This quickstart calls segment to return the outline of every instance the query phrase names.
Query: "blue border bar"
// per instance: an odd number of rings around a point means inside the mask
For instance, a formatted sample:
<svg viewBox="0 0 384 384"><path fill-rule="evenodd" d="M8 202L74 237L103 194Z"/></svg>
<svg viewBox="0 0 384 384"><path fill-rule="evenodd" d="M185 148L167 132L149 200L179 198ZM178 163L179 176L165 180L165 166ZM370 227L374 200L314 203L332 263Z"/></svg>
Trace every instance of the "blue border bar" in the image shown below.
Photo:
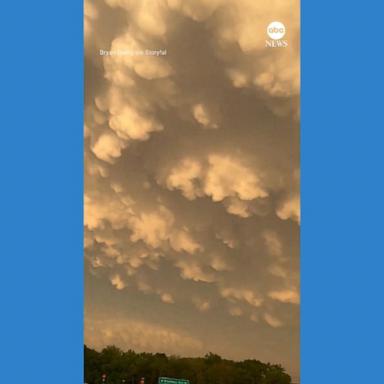
<svg viewBox="0 0 384 384"><path fill-rule="evenodd" d="M349 1L321 1L302 0L302 7L302 214L301 278L302 284L301 361L301 384L331 384L376 383L384 381L381 369L383 364L384 324L383 288L384 260L383 242L384 192L383 78L382 31L383 22L382 1L353 2Z"/></svg>
<svg viewBox="0 0 384 384"><path fill-rule="evenodd" d="M66 0L62 2L43 1L3 2L0 9L1 57L1 148L0 152L1 160L1 269L0 288L1 302L0 349L1 383L56 383L75 384L83 382L83 261L82 253L83 135L83 1Z"/></svg>

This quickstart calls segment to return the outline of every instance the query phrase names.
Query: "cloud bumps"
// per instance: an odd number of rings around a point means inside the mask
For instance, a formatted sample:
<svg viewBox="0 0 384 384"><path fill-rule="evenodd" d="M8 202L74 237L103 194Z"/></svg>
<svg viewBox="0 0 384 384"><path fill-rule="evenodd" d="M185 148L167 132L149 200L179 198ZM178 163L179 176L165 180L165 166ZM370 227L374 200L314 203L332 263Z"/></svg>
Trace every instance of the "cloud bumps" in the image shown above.
<svg viewBox="0 0 384 384"><path fill-rule="evenodd" d="M196 356L212 351L234 359L252 358L281 363L294 375L299 372L299 234L300 214L299 177L299 3L210 0L179 1L87 0L85 4L85 156L85 188L84 211L86 275L85 310L85 343L98 348L113 343L121 347ZM274 19L283 21L287 28L288 48L265 49L266 27ZM138 54L146 50L161 50L167 54L157 56ZM112 55L100 55L100 50L125 53Z"/></svg>

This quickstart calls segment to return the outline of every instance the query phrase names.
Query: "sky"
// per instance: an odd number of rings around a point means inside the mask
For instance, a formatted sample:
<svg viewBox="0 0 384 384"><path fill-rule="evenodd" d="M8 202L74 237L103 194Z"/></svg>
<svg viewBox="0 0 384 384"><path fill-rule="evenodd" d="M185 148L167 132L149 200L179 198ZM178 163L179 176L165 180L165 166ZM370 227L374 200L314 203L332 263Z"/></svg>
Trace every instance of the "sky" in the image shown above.
<svg viewBox="0 0 384 384"><path fill-rule="evenodd" d="M255 358L265 362L282 364L295 379L299 376L299 336L300 278L299 263L300 209L300 122L299 3L295 0L190 0L84 0L85 71L84 148L85 164L84 229L85 261L85 344L98 350L111 343L125 349L200 357L209 351L231 359ZM277 20L285 24L287 47L274 48L266 47L268 23Z"/></svg>

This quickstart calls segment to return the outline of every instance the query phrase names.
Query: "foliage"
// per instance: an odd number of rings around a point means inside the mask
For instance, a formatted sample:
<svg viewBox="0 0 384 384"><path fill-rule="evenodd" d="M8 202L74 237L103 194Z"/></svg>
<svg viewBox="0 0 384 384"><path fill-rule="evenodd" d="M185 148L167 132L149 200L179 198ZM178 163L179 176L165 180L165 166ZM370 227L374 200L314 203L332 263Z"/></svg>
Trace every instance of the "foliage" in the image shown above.
<svg viewBox="0 0 384 384"><path fill-rule="evenodd" d="M126 353L114 346L109 346L98 352L85 346L84 348L85 376L84 381L89 384L97 384L102 383L102 374L107 374L106 384L138 384L141 377L145 377L145 384L157 384L158 376L187 379L193 384L291 384L291 378L280 365L266 364L256 360L245 360L240 362L224 359L214 353L209 353L205 357L191 358L183 358L175 356L168 356L162 353L136 353L129 349Z"/></svg>

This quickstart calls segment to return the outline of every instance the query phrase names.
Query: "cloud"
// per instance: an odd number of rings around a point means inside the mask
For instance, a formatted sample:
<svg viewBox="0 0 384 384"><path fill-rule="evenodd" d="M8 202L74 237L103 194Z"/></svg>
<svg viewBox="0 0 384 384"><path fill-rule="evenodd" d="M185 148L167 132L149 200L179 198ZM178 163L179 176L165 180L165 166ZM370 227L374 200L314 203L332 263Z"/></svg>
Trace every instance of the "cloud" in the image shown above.
<svg viewBox="0 0 384 384"><path fill-rule="evenodd" d="M164 303L173 304L175 302L171 294L167 293L164 293L160 295L161 299Z"/></svg>
<svg viewBox="0 0 384 384"><path fill-rule="evenodd" d="M97 228L101 228L105 227L106 223L109 223L113 228L118 229L128 226L133 211L132 210L131 203L128 199L111 199L106 195L99 193L90 194L86 193L84 199L84 224L89 230L93 230Z"/></svg>
<svg viewBox="0 0 384 384"><path fill-rule="evenodd" d="M227 63L229 76L236 87L257 87L273 96L286 96L299 93L299 56L292 54L299 42L299 27L300 19L298 2L288 3L283 0L278 0L272 3L265 0L255 2L251 0L233 1L228 7L223 7L221 15L215 25L217 45ZM265 41L268 37L265 29L272 20L280 20L286 25L288 45L287 49L278 50L270 49L265 49ZM235 43L239 46L244 55L228 55L228 51L230 51ZM255 33L256 29L262 33ZM247 14L243 15L246 8Z"/></svg>
<svg viewBox="0 0 384 384"><path fill-rule="evenodd" d="M202 248L198 243L193 240L188 231L184 230L177 230L172 233L172 234L170 238L170 243L174 250L178 252L182 252L183 251L192 254L199 250L203 249Z"/></svg>
<svg viewBox="0 0 384 384"><path fill-rule="evenodd" d="M281 290L279 291L272 291L268 293L268 296L275 300L285 303L299 304L300 300L299 295L296 291L290 290Z"/></svg>
<svg viewBox="0 0 384 384"><path fill-rule="evenodd" d="M196 261L190 260L180 260L176 262L176 266L180 269L181 273L181 277L186 280L191 280L197 282L201 282L210 283L215 281L214 274L210 272L203 269Z"/></svg>
<svg viewBox="0 0 384 384"><path fill-rule="evenodd" d="M258 294L249 289L226 288L221 289L221 295L225 298L232 302L241 301L243 301L254 307L259 307L261 306L263 302L263 298Z"/></svg>
<svg viewBox="0 0 384 384"><path fill-rule="evenodd" d="M199 196L202 196L202 192L198 185L203 174L202 166L199 161L194 160L189 158L185 158L180 163L170 170L170 172L166 179L166 185L170 190L177 189L181 190L183 194L187 199L192 200Z"/></svg>
<svg viewBox="0 0 384 384"><path fill-rule="evenodd" d="M249 202L259 198L264 198L268 196L268 192L264 189L259 178L255 172L245 166L237 159L226 155L210 154L204 161L188 158L184 158L181 162L171 169L166 177L165 184L170 190L179 189L185 197L190 200L194 200L198 197L208 196L215 202L219 202L224 201L227 211L232 214L242 217L249 217L254 212L250 207Z"/></svg>
<svg viewBox="0 0 384 384"><path fill-rule="evenodd" d="M231 197L227 199L226 198L225 204L228 212L231 214L239 216L245 218L249 217L251 214L250 210L249 212L249 207L248 202L235 197Z"/></svg>
<svg viewBox="0 0 384 384"><path fill-rule="evenodd" d="M210 301L199 298L195 298L192 300L194 304L199 311L204 312L208 311L211 307Z"/></svg>
<svg viewBox="0 0 384 384"><path fill-rule="evenodd" d="M159 246L164 241L168 239L170 235L170 231L174 220L173 215L165 207L161 206L158 211L149 213L142 213L132 218L131 222L133 232L130 239L135 242L139 240L142 240L149 245L155 248Z"/></svg>
<svg viewBox="0 0 384 384"><path fill-rule="evenodd" d="M92 149L92 152L100 159L113 164L114 159L120 157L125 146L123 142L114 134L109 134L105 133L100 136L97 140Z"/></svg>
<svg viewBox="0 0 384 384"><path fill-rule="evenodd" d="M230 315L235 317L239 317L243 315L243 310L241 308L237 307L231 307L229 310Z"/></svg>
<svg viewBox="0 0 384 384"><path fill-rule="evenodd" d="M192 337L185 333L177 331L151 323L128 319L118 315L109 314L107 315L92 314L85 317L85 333L84 338L87 345L99 350L108 345L118 345L125 350L134 349L138 351L155 352L163 352L177 354L181 349L186 350L190 354L196 356L203 350L203 343L199 340Z"/></svg>
<svg viewBox="0 0 384 384"><path fill-rule="evenodd" d="M159 1L143 0L139 2L128 0L106 0L107 4L112 7L120 7L131 13L131 21L133 25L137 30L153 36L163 36L166 31L166 24L164 18L164 8L163 1ZM148 9L152 9L149 14Z"/></svg>
<svg viewBox="0 0 384 384"><path fill-rule="evenodd" d="M137 110L134 106L129 104L129 102L118 88L112 87L104 100L100 99L98 102L102 109L108 108L110 115L109 122L109 126L122 140L138 140L145 141L150 137L150 133L163 130L163 126L159 123L147 112Z"/></svg>
<svg viewBox="0 0 384 384"><path fill-rule="evenodd" d="M284 325L283 324L283 323L277 318L268 313L265 313L264 315L264 319L268 325L269 325L274 328L278 328Z"/></svg>
<svg viewBox="0 0 384 384"><path fill-rule="evenodd" d="M262 197L266 197L268 194L262 187L258 176L253 172L236 160L227 156L214 155L210 155L208 159L209 167L206 177L204 191L205 189L206 194L211 196L213 201L222 201L225 197L236 196L243 200L251 200Z"/></svg>
<svg viewBox="0 0 384 384"><path fill-rule="evenodd" d="M222 2L222 0L197 0L199 1L194 0L190 2L184 2L180 0L167 0L168 4L171 9L177 10L181 12L186 16L191 18L196 21L200 22L205 20L213 14L213 13Z"/></svg>
<svg viewBox="0 0 384 384"><path fill-rule="evenodd" d="M125 284L121 278L118 274L116 274L111 278L111 282L113 286L115 286L117 290L121 290L125 288Z"/></svg>
<svg viewBox="0 0 384 384"><path fill-rule="evenodd" d="M158 79L167 77L171 74L172 69L165 59L158 57L159 56L137 55L135 52L145 51L148 47L142 45L128 32L112 41L111 51L118 52L123 52L121 55L117 54L110 56L106 56L104 59L108 77L109 75L113 81L115 73L120 74L129 73L134 74L144 79L149 80ZM133 79L131 82L120 84L123 85L134 85Z"/></svg>
<svg viewBox="0 0 384 384"><path fill-rule="evenodd" d="M263 233L264 241L269 253L271 256L280 257L282 254L282 244L277 234L273 231L268 230Z"/></svg>
<svg viewBox="0 0 384 384"><path fill-rule="evenodd" d="M285 200L280 206L277 210L277 215L283 220L291 219L299 223L300 225L300 199L298 195L292 197Z"/></svg>
<svg viewBox="0 0 384 384"><path fill-rule="evenodd" d="M212 121L212 118L207 108L204 104L200 103L194 105L192 111L193 111L193 115L197 122L203 126L203 128L210 129L214 129L218 128L218 124L216 122Z"/></svg>

